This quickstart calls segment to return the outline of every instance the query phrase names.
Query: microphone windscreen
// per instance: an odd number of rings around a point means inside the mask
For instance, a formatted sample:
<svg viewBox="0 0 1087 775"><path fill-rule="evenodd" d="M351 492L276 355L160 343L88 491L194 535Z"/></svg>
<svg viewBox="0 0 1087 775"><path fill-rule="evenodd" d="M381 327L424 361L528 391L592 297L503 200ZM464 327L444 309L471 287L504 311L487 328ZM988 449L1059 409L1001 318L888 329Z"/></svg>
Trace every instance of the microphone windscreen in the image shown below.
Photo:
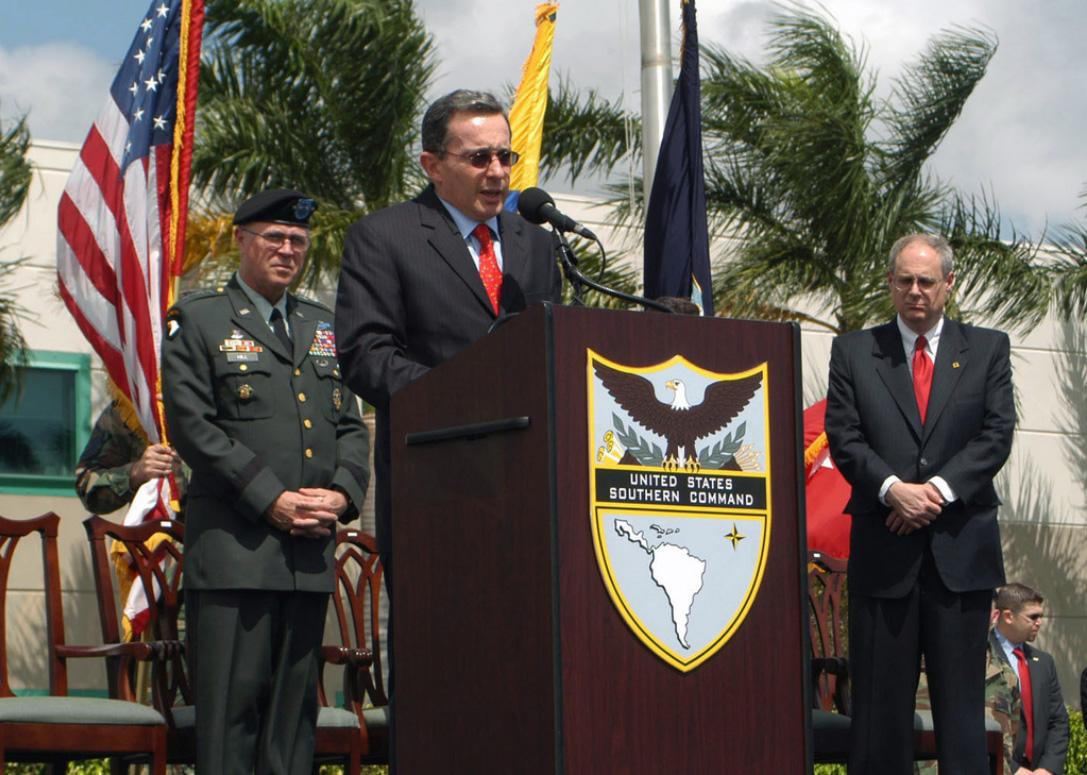
<svg viewBox="0 0 1087 775"><path fill-rule="evenodd" d="M527 220L536 224L543 224L547 220L542 211L545 205L554 205L554 199L545 191L536 187L531 187L521 191L517 205L519 213Z"/></svg>

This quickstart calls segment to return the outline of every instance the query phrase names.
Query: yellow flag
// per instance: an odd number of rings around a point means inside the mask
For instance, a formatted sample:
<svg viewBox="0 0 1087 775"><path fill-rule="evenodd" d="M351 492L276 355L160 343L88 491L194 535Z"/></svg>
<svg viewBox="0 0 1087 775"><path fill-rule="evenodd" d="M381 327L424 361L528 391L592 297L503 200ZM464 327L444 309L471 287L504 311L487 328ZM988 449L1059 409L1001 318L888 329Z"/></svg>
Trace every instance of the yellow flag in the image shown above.
<svg viewBox="0 0 1087 775"><path fill-rule="evenodd" d="M535 19L537 30L531 52L524 65L522 79L515 96L514 103L510 113L512 148L521 156L511 173L510 190L518 191L537 185L544 118L547 102L550 65L558 3L542 3L536 6Z"/></svg>

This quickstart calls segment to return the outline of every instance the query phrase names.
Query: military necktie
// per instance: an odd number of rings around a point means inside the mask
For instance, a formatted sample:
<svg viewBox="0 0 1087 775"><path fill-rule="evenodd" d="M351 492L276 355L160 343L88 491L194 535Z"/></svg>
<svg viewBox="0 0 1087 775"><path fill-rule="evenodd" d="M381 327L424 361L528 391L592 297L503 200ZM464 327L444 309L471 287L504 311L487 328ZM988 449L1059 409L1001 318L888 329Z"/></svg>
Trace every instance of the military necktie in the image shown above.
<svg viewBox="0 0 1087 775"><path fill-rule="evenodd" d="M292 341L288 333L284 319L279 309L274 307L270 317L271 325L274 333L284 346L288 354L293 353L293 346Z"/></svg>

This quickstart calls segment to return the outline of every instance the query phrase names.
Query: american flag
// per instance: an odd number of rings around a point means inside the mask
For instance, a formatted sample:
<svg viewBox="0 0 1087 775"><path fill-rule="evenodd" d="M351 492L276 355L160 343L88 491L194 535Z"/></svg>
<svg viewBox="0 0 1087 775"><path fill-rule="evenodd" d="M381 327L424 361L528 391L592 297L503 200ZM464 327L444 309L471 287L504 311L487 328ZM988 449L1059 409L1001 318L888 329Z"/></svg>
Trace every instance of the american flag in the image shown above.
<svg viewBox="0 0 1087 775"><path fill-rule="evenodd" d="M107 101L88 133L59 204L57 266L60 293L77 324L100 357L114 386L130 403L151 444L163 439L162 417L157 403L162 316L172 300L173 281L182 266L201 34L204 16L203 0L155 0L144 17L113 83Z"/></svg>
<svg viewBox="0 0 1087 775"><path fill-rule="evenodd" d="M174 298L174 281L182 268L204 0L155 0L141 21L104 106L90 130L68 180L58 208L57 270L60 294L82 332L102 360L116 394L125 398L151 444L166 440L159 398L159 359L163 314ZM171 517L169 479L155 479L141 486L124 521L130 525L154 515ZM133 584L134 574L126 568L128 559L123 550L115 556L125 602L126 630L138 636L146 621L147 600L141 584Z"/></svg>

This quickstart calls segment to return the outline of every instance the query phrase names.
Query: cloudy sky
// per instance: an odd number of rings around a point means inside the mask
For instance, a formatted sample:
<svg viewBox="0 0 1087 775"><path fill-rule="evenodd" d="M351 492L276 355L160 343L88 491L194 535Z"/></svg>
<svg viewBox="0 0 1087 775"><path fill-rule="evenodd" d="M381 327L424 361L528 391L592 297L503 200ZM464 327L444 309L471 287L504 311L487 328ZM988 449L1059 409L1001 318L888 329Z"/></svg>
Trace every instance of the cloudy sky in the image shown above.
<svg viewBox="0 0 1087 775"><path fill-rule="evenodd" d="M926 0L895 4L866 0L824 0L843 32L867 47L869 64L879 72L881 91L937 30L954 25L989 27L1001 42L988 72L934 160L933 172L965 192L992 191L1004 214L1016 227L1035 236L1047 223L1052 226L1086 215L1078 210L1080 192L1087 188L1087 147L1082 130L1087 122L1087 91L1081 81L1087 69L1087 8L1081 0L1024 3L1019 0ZM0 1L0 111L5 118L28 111L31 130L37 138L79 142L94 118L119 61L148 5L144 0L37 0L31 3ZM436 40L440 64L433 94L464 86L497 90L517 81L532 40L534 0L417 0L417 6ZM564 0L559 11L552 78L567 74L576 84L593 88L635 110L640 106L638 0ZM772 4L739 0L698 0L700 38L760 61L769 17L776 11ZM678 32L678 2L672 15Z"/></svg>

